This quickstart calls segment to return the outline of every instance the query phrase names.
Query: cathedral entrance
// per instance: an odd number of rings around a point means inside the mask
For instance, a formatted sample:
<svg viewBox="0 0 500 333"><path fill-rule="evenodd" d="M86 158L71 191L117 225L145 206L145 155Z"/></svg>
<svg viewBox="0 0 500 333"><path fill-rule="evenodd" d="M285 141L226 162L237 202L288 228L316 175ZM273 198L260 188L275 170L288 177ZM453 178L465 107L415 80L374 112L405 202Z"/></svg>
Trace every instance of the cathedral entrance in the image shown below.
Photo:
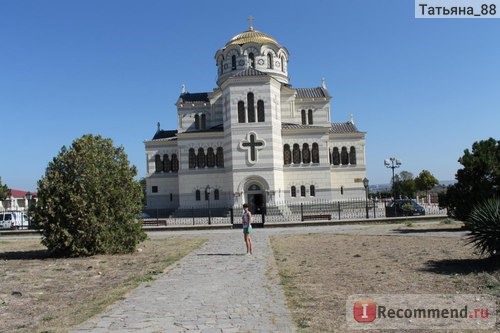
<svg viewBox="0 0 500 333"><path fill-rule="evenodd" d="M247 192L247 203L249 206L250 212L254 214L261 214L265 213L265 196L264 192L259 185L255 184L253 184L248 187Z"/></svg>

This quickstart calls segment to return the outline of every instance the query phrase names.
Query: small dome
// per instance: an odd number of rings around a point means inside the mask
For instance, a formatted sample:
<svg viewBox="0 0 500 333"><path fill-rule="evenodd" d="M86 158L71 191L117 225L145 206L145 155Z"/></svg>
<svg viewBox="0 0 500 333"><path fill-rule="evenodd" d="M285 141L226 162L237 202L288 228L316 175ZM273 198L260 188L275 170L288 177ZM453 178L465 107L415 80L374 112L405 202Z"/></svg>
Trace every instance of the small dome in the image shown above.
<svg viewBox="0 0 500 333"><path fill-rule="evenodd" d="M232 45L242 45L247 43L270 44L275 44L276 46L280 46L276 40L270 36L261 32L252 29L241 33L233 37L230 41L226 43L225 47Z"/></svg>

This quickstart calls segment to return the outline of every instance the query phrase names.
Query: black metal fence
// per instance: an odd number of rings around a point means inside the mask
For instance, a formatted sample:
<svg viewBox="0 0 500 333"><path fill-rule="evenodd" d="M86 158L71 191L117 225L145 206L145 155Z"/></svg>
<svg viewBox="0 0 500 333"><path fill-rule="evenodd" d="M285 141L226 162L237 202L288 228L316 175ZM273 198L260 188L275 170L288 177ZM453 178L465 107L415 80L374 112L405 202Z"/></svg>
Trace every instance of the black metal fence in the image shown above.
<svg viewBox="0 0 500 333"><path fill-rule="evenodd" d="M266 208L261 210L261 214L253 214L253 223L256 225L263 225L266 223L301 222L315 220L332 220L369 219L382 218L386 217L387 201L372 200L353 199L344 201L335 201L319 200L307 202L267 206ZM242 209L238 208L212 208L206 207L187 208L176 210L145 210L144 225L173 226L177 225L240 224ZM425 209L425 215L446 216L446 209L439 209L438 204L421 204Z"/></svg>

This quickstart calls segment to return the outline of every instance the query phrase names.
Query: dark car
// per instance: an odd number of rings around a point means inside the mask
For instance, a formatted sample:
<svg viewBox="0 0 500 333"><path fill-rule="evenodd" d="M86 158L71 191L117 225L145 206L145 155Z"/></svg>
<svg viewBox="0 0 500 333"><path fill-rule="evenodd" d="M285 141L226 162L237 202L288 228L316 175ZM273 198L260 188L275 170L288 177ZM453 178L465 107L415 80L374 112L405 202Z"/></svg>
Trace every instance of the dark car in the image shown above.
<svg viewBox="0 0 500 333"><path fill-rule="evenodd" d="M409 199L399 199L392 201L386 205L386 217L409 216L416 216L425 215L425 209L413 200Z"/></svg>

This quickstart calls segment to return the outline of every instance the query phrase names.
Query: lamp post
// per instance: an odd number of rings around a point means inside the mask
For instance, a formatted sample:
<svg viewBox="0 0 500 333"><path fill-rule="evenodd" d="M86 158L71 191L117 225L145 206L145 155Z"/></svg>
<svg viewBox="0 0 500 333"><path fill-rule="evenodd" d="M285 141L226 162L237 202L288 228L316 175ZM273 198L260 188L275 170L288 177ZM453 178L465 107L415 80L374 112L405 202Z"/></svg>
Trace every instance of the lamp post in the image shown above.
<svg viewBox="0 0 500 333"><path fill-rule="evenodd" d="M206 186L206 190L208 201L208 224L211 225L211 215L210 198L210 194L212 189L211 189L210 185L208 185Z"/></svg>
<svg viewBox="0 0 500 333"><path fill-rule="evenodd" d="M366 218L369 219L368 202L368 193L369 189L368 188L369 184L369 180L365 177L363 180L363 184L365 189L365 194L366 198L365 200L366 214Z"/></svg>
<svg viewBox="0 0 500 333"><path fill-rule="evenodd" d="M28 224L28 229L31 229L30 212L31 201L33 196L31 192L28 191L25 195L25 197L27 201L27 206Z"/></svg>
<svg viewBox="0 0 500 333"><path fill-rule="evenodd" d="M392 170L392 187L393 197L394 201L396 199L396 195L395 190L396 192L395 183L395 169L400 167L402 163L401 162L400 160L393 157L384 160L384 164L387 168L391 168Z"/></svg>

